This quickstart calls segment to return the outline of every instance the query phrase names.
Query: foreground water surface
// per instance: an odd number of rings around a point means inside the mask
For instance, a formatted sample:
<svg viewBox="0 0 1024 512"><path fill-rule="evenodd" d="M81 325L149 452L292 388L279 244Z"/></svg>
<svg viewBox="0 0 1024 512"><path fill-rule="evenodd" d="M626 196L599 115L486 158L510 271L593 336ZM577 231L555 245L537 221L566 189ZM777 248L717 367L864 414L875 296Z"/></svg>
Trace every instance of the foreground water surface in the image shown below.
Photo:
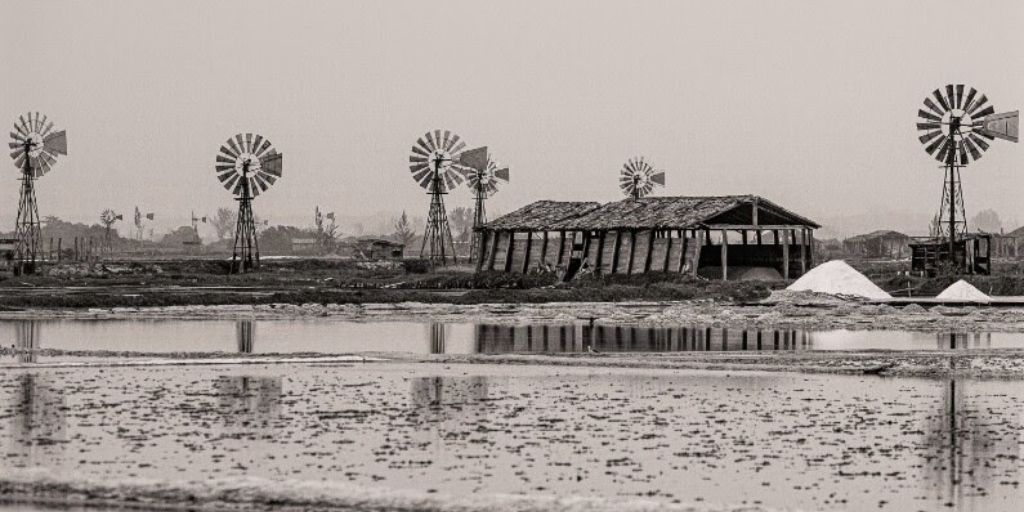
<svg viewBox="0 0 1024 512"><path fill-rule="evenodd" d="M0 345L19 349L15 357L24 362L41 362L54 357L36 354L36 350L143 352L147 353L214 352L243 354L397 352L447 354L561 353L586 352L588 346L598 351L623 352L870 350L898 350L1024 348L1024 333L875 331L810 331L787 329L732 329L701 326L671 327L651 327L634 325L554 324L517 325L499 324L388 322L358 322L338 320L118 320L0 320Z"/></svg>
<svg viewBox="0 0 1024 512"><path fill-rule="evenodd" d="M378 364L237 366L181 368L101 368L10 370L0 384L0 473L40 467L65 478L91 478L111 482L134 477L198 481L215 476L340 480L362 485L443 493L520 493L569 496L640 496L668 502L742 503L811 510L1019 510L1021 468L1022 386L1013 382L714 372L382 363Z"/></svg>

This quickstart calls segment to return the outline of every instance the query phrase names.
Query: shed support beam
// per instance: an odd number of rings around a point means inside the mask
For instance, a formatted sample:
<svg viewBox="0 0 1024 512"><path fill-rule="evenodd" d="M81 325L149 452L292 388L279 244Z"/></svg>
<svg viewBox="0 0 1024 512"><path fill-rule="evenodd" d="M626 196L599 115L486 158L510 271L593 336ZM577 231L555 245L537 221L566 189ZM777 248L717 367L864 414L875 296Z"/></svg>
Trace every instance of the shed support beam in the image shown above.
<svg viewBox="0 0 1024 512"><path fill-rule="evenodd" d="M596 255L595 260L595 265L594 271L599 274L602 270L603 261L604 257L604 251L606 239L607 231L600 231L598 238L598 246Z"/></svg>
<svg viewBox="0 0 1024 512"><path fill-rule="evenodd" d="M789 255L789 247L788 232L787 235L782 238L783 266L783 278L787 280L789 279L789 264L790 260ZM775 231L776 235L776 240L778 243L778 235L779 231Z"/></svg>
<svg viewBox="0 0 1024 512"><path fill-rule="evenodd" d="M689 242L689 238L685 230L680 230L679 235L682 243L681 248L679 260L678 272L682 273L685 271L686 255L688 248Z"/></svg>
<svg viewBox="0 0 1024 512"><path fill-rule="evenodd" d="M495 266L495 261L497 253L499 238L499 232L495 230L492 234L492 246L487 267L489 271L490 270L494 270Z"/></svg>
<svg viewBox="0 0 1024 512"><path fill-rule="evenodd" d="M722 280L727 282L728 278L728 244L727 231L722 229L721 234L721 256Z"/></svg>
<svg viewBox="0 0 1024 512"><path fill-rule="evenodd" d="M630 231L630 238L631 242L630 247L630 251L628 261L627 274L631 276L633 268L635 254L636 238L636 231Z"/></svg>
<svg viewBox="0 0 1024 512"><path fill-rule="evenodd" d="M615 239L613 245L613 251L610 274L618 273L618 271L620 256L619 254L621 249L621 230L616 230L615 235Z"/></svg>
<svg viewBox="0 0 1024 512"><path fill-rule="evenodd" d="M473 236L478 236L480 241L479 248L479 252L477 255L476 272L480 272L483 268L484 263L488 247L489 236L487 232L474 233Z"/></svg>
<svg viewBox="0 0 1024 512"><path fill-rule="evenodd" d="M800 242L800 254L801 276L807 272L807 244L806 246L807 238L807 229L801 231ZM794 231L794 235L796 234Z"/></svg>
<svg viewBox="0 0 1024 512"><path fill-rule="evenodd" d="M644 273L650 272L652 263L653 249L655 241L655 230L651 229L649 232L647 248L645 259L644 268Z"/></svg>
<svg viewBox="0 0 1024 512"><path fill-rule="evenodd" d="M543 231L543 238L540 259L542 267L547 267L547 255L549 239L549 235L548 231Z"/></svg>
<svg viewBox="0 0 1024 512"><path fill-rule="evenodd" d="M671 231L665 231L666 239L666 243L664 260L662 269L665 273L670 272L670 262L671 252L673 245L673 239Z"/></svg>
<svg viewBox="0 0 1024 512"><path fill-rule="evenodd" d="M557 265L563 264L563 260L565 251L566 231L561 231L560 234L559 250L558 255Z"/></svg>
<svg viewBox="0 0 1024 512"><path fill-rule="evenodd" d="M528 231L527 234L526 244L524 254L524 260L522 266L522 273L524 274L528 273L530 265L530 260L533 242L533 235L532 231Z"/></svg>
<svg viewBox="0 0 1024 512"><path fill-rule="evenodd" d="M512 271L513 254L514 250L515 240L515 231L510 231L507 233L508 239L507 249L505 257L504 267L504 271L508 273Z"/></svg>

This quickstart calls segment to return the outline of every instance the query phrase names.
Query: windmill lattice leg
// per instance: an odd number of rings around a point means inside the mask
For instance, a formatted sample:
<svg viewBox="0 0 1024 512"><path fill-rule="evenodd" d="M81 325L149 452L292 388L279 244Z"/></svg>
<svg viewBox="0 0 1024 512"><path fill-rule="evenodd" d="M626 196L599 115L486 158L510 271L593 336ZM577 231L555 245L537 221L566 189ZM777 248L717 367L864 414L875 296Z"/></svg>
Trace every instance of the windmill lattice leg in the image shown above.
<svg viewBox="0 0 1024 512"><path fill-rule="evenodd" d="M251 205L251 198L239 198L239 209L231 268L231 273L243 273L247 271L258 269L259 264L258 245L256 238L255 225Z"/></svg>
<svg viewBox="0 0 1024 512"><path fill-rule="evenodd" d="M22 185L20 193L19 208L16 221L16 236L17 240L16 253L19 268L21 272L30 273L35 273L37 261L41 251L41 232L40 221L34 188L34 179L31 175L30 167L22 177Z"/></svg>

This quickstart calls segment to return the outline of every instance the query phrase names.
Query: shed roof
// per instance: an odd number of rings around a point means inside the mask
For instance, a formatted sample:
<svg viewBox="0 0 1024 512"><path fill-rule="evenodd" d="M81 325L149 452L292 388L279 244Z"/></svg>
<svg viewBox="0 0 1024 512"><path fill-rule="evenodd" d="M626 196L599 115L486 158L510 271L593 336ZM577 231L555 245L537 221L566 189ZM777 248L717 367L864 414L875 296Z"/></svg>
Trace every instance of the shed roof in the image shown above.
<svg viewBox="0 0 1024 512"><path fill-rule="evenodd" d="M562 203L550 201L539 201L500 218L486 225L485 229L506 230L588 230L679 229L710 225L752 225L753 205L758 205L758 223L762 225L791 225L818 228L818 224L781 207L761 197L750 195L733 196L683 197L651 197L639 199L630 199L599 205L595 203Z"/></svg>
<svg viewBox="0 0 1024 512"><path fill-rule="evenodd" d="M910 239L909 235L904 234L900 232L892 230L877 230L870 233L853 236L846 239L847 242L856 242L882 238L891 238Z"/></svg>
<svg viewBox="0 0 1024 512"><path fill-rule="evenodd" d="M601 206L596 202L570 202L542 200L530 204L513 212L500 217L485 225L486 229L501 230L527 230L558 229L548 226L553 226L594 211Z"/></svg>

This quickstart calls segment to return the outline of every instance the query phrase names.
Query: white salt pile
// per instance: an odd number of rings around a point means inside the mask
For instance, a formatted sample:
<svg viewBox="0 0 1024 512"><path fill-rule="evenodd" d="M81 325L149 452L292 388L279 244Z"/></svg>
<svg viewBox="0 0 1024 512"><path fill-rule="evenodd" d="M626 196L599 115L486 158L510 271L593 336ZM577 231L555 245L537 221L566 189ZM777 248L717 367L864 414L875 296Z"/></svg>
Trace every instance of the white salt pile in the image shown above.
<svg viewBox="0 0 1024 512"><path fill-rule="evenodd" d="M986 302L991 301L991 297L985 294L969 283L963 280L959 280L940 293L935 297L939 299L972 302Z"/></svg>
<svg viewBox="0 0 1024 512"><path fill-rule="evenodd" d="M824 293L834 295L852 295L864 297L870 299L887 299L891 296L845 262L841 260L833 260L816 267L808 272L786 289L792 291L806 291Z"/></svg>

